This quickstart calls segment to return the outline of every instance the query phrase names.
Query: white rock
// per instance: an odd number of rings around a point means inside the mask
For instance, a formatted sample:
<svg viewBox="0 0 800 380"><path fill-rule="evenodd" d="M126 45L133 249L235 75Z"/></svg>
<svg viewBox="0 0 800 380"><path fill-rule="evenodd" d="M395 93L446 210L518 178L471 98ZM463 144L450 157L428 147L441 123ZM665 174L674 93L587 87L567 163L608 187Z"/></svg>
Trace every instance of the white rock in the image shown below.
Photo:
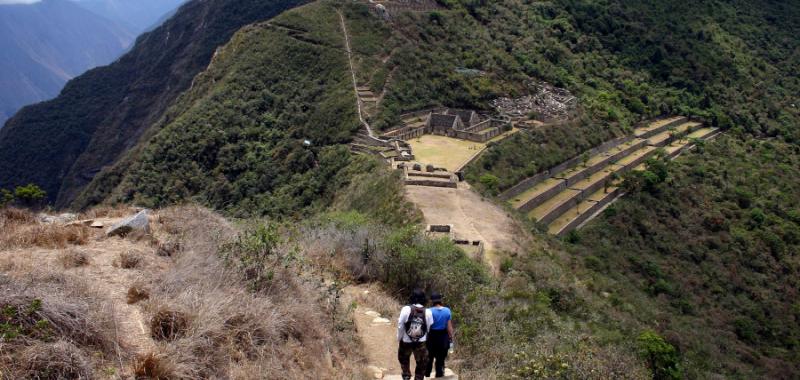
<svg viewBox="0 0 800 380"><path fill-rule="evenodd" d="M147 232L149 232L149 225L148 210L143 210L135 215L125 219L114 225L106 232L106 236L118 236L116 235L124 236L136 230Z"/></svg>
<svg viewBox="0 0 800 380"><path fill-rule="evenodd" d="M377 318L381 316L380 313L377 312L372 310L368 310L370 311L366 311L365 314L372 317Z"/></svg>
<svg viewBox="0 0 800 380"><path fill-rule="evenodd" d="M104 227L104 223L100 221L93 221L90 226L92 228L102 228Z"/></svg>
<svg viewBox="0 0 800 380"><path fill-rule="evenodd" d="M378 317L378 318L373 319L372 323L375 324L390 324L391 322L389 319L383 318Z"/></svg>

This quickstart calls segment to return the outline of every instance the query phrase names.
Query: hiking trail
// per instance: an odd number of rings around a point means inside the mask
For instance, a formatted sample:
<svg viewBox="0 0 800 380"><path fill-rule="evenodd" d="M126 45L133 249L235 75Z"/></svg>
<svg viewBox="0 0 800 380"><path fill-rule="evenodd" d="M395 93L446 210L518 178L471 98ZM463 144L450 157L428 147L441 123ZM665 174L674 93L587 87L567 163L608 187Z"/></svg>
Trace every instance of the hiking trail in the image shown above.
<svg viewBox="0 0 800 380"><path fill-rule="evenodd" d="M396 380L402 380L401 372L397 356L398 343L397 338L397 320L401 305L374 287L367 285L346 286L344 293L347 303L355 302L354 321L358 336L362 343L364 352L368 361L366 368L373 379ZM444 377L438 379L446 380L458 380L458 376L448 368ZM375 309L386 309L385 314L390 310L391 315L383 315ZM413 356L411 368L413 373L414 365Z"/></svg>

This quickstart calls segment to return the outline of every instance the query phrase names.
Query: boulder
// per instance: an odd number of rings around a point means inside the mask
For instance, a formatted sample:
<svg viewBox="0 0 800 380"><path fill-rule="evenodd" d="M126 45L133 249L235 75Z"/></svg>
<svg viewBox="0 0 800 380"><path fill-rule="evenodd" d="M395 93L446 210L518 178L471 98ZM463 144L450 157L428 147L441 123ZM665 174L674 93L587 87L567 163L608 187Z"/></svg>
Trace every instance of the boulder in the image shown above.
<svg viewBox="0 0 800 380"><path fill-rule="evenodd" d="M104 227L104 223L100 221L93 221L90 226L92 228L102 228Z"/></svg>
<svg viewBox="0 0 800 380"><path fill-rule="evenodd" d="M121 236L123 237L135 231L149 232L149 210L142 210L142 211L117 223L110 228L106 233L107 236Z"/></svg>

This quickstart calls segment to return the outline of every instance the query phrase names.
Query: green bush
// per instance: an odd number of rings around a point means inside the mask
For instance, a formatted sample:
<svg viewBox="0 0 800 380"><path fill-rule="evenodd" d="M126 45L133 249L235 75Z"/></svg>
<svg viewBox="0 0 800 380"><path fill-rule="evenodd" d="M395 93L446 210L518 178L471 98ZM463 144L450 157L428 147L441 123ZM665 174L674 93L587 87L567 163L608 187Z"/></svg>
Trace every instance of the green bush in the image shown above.
<svg viewBox="0 0 800 380"><path fill-rule="evenodd" d="M660 335L653 331L645 331L638 336L637 342L643 355L648 362L653 372L653 378L657 380L682 379L683 377L680 365L680 356L676 348L664 340Z"/></svg>

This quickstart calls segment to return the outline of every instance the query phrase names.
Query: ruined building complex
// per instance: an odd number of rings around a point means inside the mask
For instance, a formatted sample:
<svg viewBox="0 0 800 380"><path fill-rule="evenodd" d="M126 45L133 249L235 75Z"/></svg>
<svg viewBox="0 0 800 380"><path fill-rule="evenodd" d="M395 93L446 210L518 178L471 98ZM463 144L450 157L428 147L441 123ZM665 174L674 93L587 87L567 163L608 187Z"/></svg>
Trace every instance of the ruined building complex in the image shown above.
<svg viewBox="0 0 800 380"><path fill-rule="evenodd" d="M427 110L410 113L401 116L402 122L400 126L384 133L382 137L388 139L410 140L425 134L434 134L478 142L485 142L511 129L510 123L480 115L474 111L457 109L437 108L438 109Z"/></svg>

